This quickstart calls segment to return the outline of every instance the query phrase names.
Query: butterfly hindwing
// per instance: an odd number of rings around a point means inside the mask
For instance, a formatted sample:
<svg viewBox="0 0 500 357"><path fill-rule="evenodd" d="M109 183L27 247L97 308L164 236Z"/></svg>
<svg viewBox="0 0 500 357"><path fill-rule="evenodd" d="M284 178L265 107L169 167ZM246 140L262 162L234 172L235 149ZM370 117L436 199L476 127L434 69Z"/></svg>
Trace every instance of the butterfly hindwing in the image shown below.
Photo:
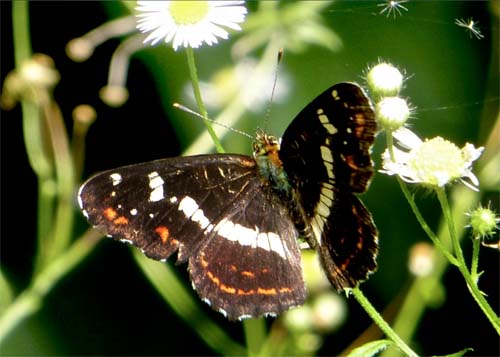
<svg viewBox="0 0 500 357"><path fill-rule="evenodd" d="M368 97L358 85L351 83L341 83L331 87L316 98L300 112L286 130L281 143L280 157L291 184L296 192L304 212L306 226L310 227L308 241L320 251L327 275L334 286L338 289L354 286L359 280L364 280L369 272L373 271L376 265L375 260L377 249L377 233L370 214L352 193L360 193L366 190L374 171L370 153L376 131L376 124L372 107Z"/></svg>
<svg viewBox="0 0 500 357"><path fill-rule="evenodd" d="M284 207L268 186L263 186L260 180L254 178L234 209L229 210L216 225L210 238L203 243L196 256L190 258L189 265L192 281L201 296L207 298L217 310L221 310L231 319L238 317L260 316L264 314L277 314L287 310L291 307L303 304L306 295L301 268L301 258L296 239L298 234Z"/></svg>
<svg viewBox="0 0 500 357"><path fill-rule="evenodd" d="M318 246L322 263L325 268L325 272L332 285L340 290L346 287L353 287L360 281L365 280L368 274L376 269L376 263L375 258L377 254L378 246L377 232L370 213L359 199L353 193L337 191L335 194L336 204L331 208L329 217L325 219L321 235L321 242Z"/></svg>
<svg viewBox="0 0 500 357"><path fill-rule="evenodd" d="M254 159L240 155L202 155L185 158L173 158L125 167L100 173L85 183L80 190L79 199L81 207L89 222L115 239L126 241L138 247L149 257L159 260L165 260L177 251L177 262L189 261L189 268L192 282L199 295L215 309L225 313L229 319L279 313L292 306L303 304L305 297L305 289L301 274L300 254L296 241L297 233L282 204L266 184L257 178Z"/></svg>

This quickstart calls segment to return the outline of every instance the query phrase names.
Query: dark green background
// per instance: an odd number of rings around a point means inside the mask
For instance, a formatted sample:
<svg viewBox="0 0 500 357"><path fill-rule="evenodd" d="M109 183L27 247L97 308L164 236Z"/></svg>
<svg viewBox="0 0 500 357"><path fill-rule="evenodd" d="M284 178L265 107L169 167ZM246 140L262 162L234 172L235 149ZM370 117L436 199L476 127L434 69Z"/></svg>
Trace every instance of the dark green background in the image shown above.
<svg viewBox="0 0 500 357"><path fill-rule="evenodd" d="M404 4L410 11L395 19L378 15L377 2L351 2L332 4L322 17L343 39L344 48L337 54L313 45L301 54L286 52L282 70L292 75L291 95L285 103L273 105L269 131L279 135L302 107L328 86L341 81L362 81L363 70L379 58L387 59L407 72L404 93L417 108L412 128L422 137L444 136L461 146L467 141L483 145L498 109L498 20L489 14L487 2L411 2ZM170 104L182 98L179 91L188 77L184 53L169 49L148 49L133 57L128 78L129 100L123 108L110 109L98 100L98 90L105 84L110 56L120 41L114 40L103 44L86 63L74 63L63 53L66 43L119 14L123 9L116 3L80 2L34 2L30 4L32 50L53 56L62 77L54 95L67 119L76 105L89 102L97 109L99 118L89 132L84 178L100 170L180 154L202 128L201 122L181 116L183 122L172 122ZM149 355L212 354L188 327L178 319L157 295L134 264L127 246L105 240L77 269L66 276L48 296L41 311L21 324L10 336L2 349L2 354L25 355ZM22 140L21 113L19 107L9 112L1 112L1 266L19 291L28 284L35 250L36 179L28 164ZM380 232L379 269L362 288L379 309L383 309L410 280L407 270L407 250L413 243L426 239L410 212L393 178L377 175L363 200L373 213ZM498 337L469 294L462 278L454 268L445 275L447 298L446 304L424 315L416 337L418 351L423 354L446 354L471 346L477 355L499 355ZM349 301L349 319L339 332L326 338L321 354L338 354L370 324L370 320L354 301ZM492 250L482 250L480 263L485 272L480 284L495 311L499 312L499 254ZM230 40L196 51L200 77L205 79L225 65L230 65ZM13 68L11 3L1 2L1 79ZM435 227L440 218L436 198L418 190L423 198L419 202L430 224ZM455 25L454 19L470 17L480 21L485 39L477 40ZM250 153L251 141L230 133L223 144L228 151ZM262 126L264 113L248 116L235 127L252 133L257 126ZM219 314L208 312L236 338L243 339L240 324L226 322ZM384 139L381 135L373 151L378 166ZM79 216L77 235L88 226ZM484 199L493 199L493 207L498 207L498 195L491 194ZM177 268L189 287L184 265ZM470 243L465 241L465 251L469 253Z"/></svg>

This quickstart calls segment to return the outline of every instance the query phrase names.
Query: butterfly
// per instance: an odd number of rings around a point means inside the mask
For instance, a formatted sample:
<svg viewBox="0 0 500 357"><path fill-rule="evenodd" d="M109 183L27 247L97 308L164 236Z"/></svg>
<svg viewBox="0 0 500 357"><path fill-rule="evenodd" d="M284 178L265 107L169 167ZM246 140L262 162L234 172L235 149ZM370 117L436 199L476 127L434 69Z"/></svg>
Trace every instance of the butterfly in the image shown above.
<svg viewBox="0 0 500 357"><path fill-rule="evenodd" d="M202 300L231 320L279 314L293 307L302 305L307 297L302 271L299 236L318 252L324 270L333 287L340 291L355 286L375 270L378 245L377 231L370 213L356 195L367 191L374 169L370 154L376 131L374 112L369 98L357 84L344 82L334 85L318 96L300 112L287 128L281 140L258 129L253 146L253 156L234 154L215 154L168 158L119 168L97 174L84 183L79 190L78 201L84 215L91 224L111 237L138 247L148 257L162 261L177 253L177 263L187 263L192 285Z"/></svg>

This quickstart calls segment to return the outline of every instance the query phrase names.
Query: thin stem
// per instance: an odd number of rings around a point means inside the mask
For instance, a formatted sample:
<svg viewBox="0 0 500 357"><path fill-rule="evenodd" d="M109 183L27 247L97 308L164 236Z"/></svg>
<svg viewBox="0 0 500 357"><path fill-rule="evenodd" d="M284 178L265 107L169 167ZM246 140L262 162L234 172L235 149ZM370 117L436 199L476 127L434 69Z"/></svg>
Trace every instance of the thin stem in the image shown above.
<svg viewBox="0 0 500 357"><path fill-rule="evenodd" d="M448 250L441 241L431 229L426 222L419 209L416 203L407 186L402 179L398 177L398 182L403 193L411 209L420 225L436 247L437 247L450 263L456 266L458 265L458 261Z"/></svg>
<svg viewBox="0 0 500 357"><path fill-rule="evenodd" d="M207 345L216 351L224 355L245 355L245 348L235 341L222 329L210 319L206 315L197 301L196 302L191 291L187 290L178 277L168 264L163 264L147 258L140 252L134 248L133 255L140 268L161 296L178 316L191 325L197 327L193 330Z"/></svg>
<svg viewBox="0 0 500 357"><path fill-rule="evenodd" d="M271 75L272 71L276 65L276 49L280 47L277 39L273 37L269 42L264 51L256 67L252 70L253 74L248 80L238 93L222 110L217 116L214 121L222 124L227 127L233 127L236 123L244 114L248 110L244 102L252 88L259 84L260 79L264 76ZM213 142L211 141L207 132L203 132L183 153L185 155L193 155L212 150L213 146ZM225 136L225 132L219 131L219 137Z"/></svg>
<svg viewBox="0 0 500 357"><path fill-rule="evenodd" d="M458 239L457 234L447 197L446 193L444 188L438 186L435 190L443 212L452 244L455 255L458 261L459 265L466 267L466 265L462 250Z"/></svg>
<svg viewBox="0 0 500 357"><path fill-rule="evenodd" d="M474 237L473 242L473 247L471 265L471 275L473 279L473 280L477 282L479 278L478 270L479 260L479 252L481 244L479 237Z"/></svg>
<svg viewBox="0 0 500 357"><path fill-rule="evenodd" d="M53 212L54 184L52 177L53 173L52 163L47 154L44 144L41 115L39 106L32 102L23 99L21 102L23 126L23 134L26 151L29 162L38 179L37 235L37 247L38 251L34 266L36 272L43 264L44 258L46 254L44 243L44 239L49 234L50 228L50 224ZM14 47L14 58L17 69L21 68L22 64L31 58L32 54L29 27L29 10L27 1L16 1L12 3L12 11Z"/></svg>
<svg viewBox="0 0 500 357"><path fill-rule="evenodd" d="M443 212L445 219L447 223L449 232L458 262L457 267L462 274L466 282L470 292L473 297L499 335L500 335L500 320L484 297L470 273L467 267L457 235L454 224L446 193L444 188L439 187L435 190Z"/></svg>
<svg viewBox="0 0 500 357"><path fill-rule="evenodd" d="M356 287L351 289L353 295L362 307L377 325L385 334L385 335L395 343L401 351L403 351L406 355L414 357L418 357L418 355L402 340L382 317L365 296L359 288L360 287Z"/></svg>
<svg viewBox="0 0 500 357"><path fill-rule="evenodd" d="M74 213L73 206L74 182L74 170L67 131L64 122L61 111L55 101L50 100L43 104L44 110L45 123L49 134L48 139L51 144L54 157L54 165L57 181L57 188L58 200L52 226L52 239L49 241L45 238L43 243L49 245L50 249L46 258L50 260L54 258L64 251L69 244L73 228Z"/></svg>
<svg viewBox="0 0 500 357"><path fill-rule="evenodd" d="M196 101L201 114L204 118L208 118L208 113L205 107L202 99L201 94L195 61L193 49L189 45L186 49L187 58L190 76ZM225 152L214 130L210 121L204 119L204 122L211 137L215 145L216 149L218 153L223 153Z"/></svg>

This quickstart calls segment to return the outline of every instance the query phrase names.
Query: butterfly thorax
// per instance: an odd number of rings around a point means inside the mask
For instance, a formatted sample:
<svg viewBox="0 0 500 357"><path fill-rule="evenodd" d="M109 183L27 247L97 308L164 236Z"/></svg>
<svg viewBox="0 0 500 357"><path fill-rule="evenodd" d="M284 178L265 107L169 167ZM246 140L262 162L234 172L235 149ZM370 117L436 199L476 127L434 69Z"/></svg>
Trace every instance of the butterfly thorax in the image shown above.
<svg viewBox="0 0 500 357"><path fill-rule="evenodd" d="M280 141L278 138L266 134L262 131L258 131L253 145L254 151L253 155L257 165L257 170L259 178L264 182L269 183L275 192L285 201L289 201L292 190L282 163L279 157Z"/></svg>

